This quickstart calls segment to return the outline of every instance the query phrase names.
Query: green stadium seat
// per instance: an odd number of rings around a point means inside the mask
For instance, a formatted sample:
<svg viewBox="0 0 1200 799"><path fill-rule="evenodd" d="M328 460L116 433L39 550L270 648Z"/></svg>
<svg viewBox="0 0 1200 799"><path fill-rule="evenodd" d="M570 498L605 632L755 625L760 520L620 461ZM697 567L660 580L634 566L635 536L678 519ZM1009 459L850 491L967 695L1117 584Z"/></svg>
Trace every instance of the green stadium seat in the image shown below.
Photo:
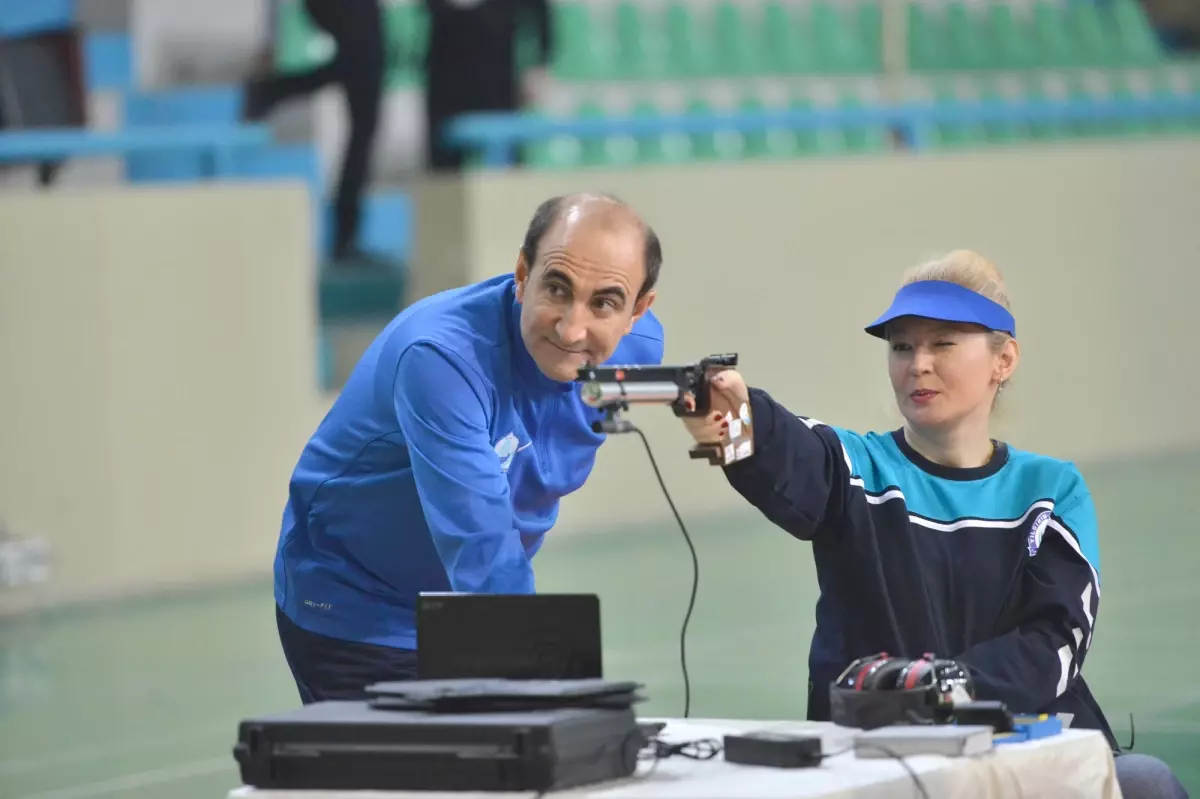
<svg viewBox="0 0 1200 799"><path fill-rule="evenodd" d="M1036 44L1034 67L1040 68L1071 67L1080 65L1082 60L1075 42L1071 36L1066 21L1065 12L1062 6L1049 0L1039 0L1033 7L1033 39Z"/></svg>
<svg viewBox="0 0 1200 799"><path fill-rule="evenodd" d="M667 65L668 72L673 78L691 78L705 76L708 66L705 52L700 40L694 18L687 0L671 0L665 8L665 30Z"/></svg>
<svg viewBox="0 0 1200 799"><path fill-rule="evenodd" d="M428 40L428 18L424 5L411 1L384 6L384 23L389 65L386 81L389 89L415 86L423 83L423 66Z"/></svg>
<svg viewBox="0 0 1200 799"><path fill-rule="evenodd" d="M660 135L636 136L637 148L636 158L638 163L649 165L656 165L666 163L669 159L664 143L664 137ZM634 105L633 116L643 118L655 118L661 115L656 105L647 100L641 100Z"/></svg>
<svg viewBox="0 0 1200 799"><path fill-rule="evenodd" d="M814 43L815 71L827 74L852 73L869 73L873 71L873 64L859 29L850 23L848 14L841 5L830 0L813 0L810 9L809 25L811 29L811 39Z"/></svg>
<svg viewBox="0 0 1200 799"><path fill-rule="evenodd" d="M681 164L691 160L693 147L692 138L685 133L660 133L642 138L638 141L638 162L645 164ZM661 116L661 111L651 103L642 101L634 109L635 116Z"/></svg>
<svg viewBox="0 0 1200 799"><path fill-rule="evenodd" d="M945 5L944 9L947 41L949 52L949 68L959 70L978 70L992 67L994 63L994 54L991 39L985 34L980 16L960 0L954 0Z"/></svg>
<svg viewBox="0 0 1200 799"><path fill-rule="evenodd" d="M786 128L774 128L758 132L746 134L744 144L743 157L749 159L760 159L781 160L795 157L799 151L796 132ZM742 111L748 113L760 113L767 110L760 97L748 96L739 104Z"/></svg>
<svg viewBox="0 0 1200 799"><path fill-rule="evenodd" d="M794 154L801 157L843 154L846 149L844 136L840 130L828 126L819 128L808 128L791 131L794 144ZM815 108L812 102L808 97L800 96L792 99L790 106L793 111L810 111Z"/></svg>
<svg viewBox="0 0 1200 799"><path fill-rule="evenodd" d="M843 128L842 134L847 153L863 154L879 152L888 148L888 135L886 130L877 126L864 127L860 126ZM849 93L843 93L838 105L843 109L859 109L865 106L861 98Z"/></svg>
<svg viewBox="0 0 1200 799"><path fill-rule="evenodd" d="M1026 27L1018 24L1011 5L998 1L988 7L988 19L987 28L992 42L994 66L1001 69L1025 69L1035 66L1034 52Z"/></svg>
<svg viewBox="0 0 1200 799"><path fill-rule="evenodd" d="M722 151L719 145L719 135L714 132L693 134L689 137L691 144L691 159L700 161L717 160L722 158ZM705 115L712 112L711 106L704 100L699 98L695 98L688 101L685 112L690 115Z"/></svg>
<svg viewBox="0 0 1200 799"><path fill-rule="evenodd" d="M812 129L806 128L791 130L795 146L795 155L800 156L811 156L823 153L832 153L840 150L840 136L833 129ZM806 97L794 97L789 104L792 111L812 111L814 106L811 100Z"/></svg>
<svg viewBox="0 0 1200 799"><path fill-rule="evenodd" d="M316 67L329 60L333 53L333 41L315 26L298 0L287 0L279 4L276 22L275 67L284 72L300 72Z"/></svg>
<svg viewBox="0 0 1200 799"><path fill-rule="evenodd" d="M1147 15L1138 0L1111 0L1112 24L1115 32L1116 46L1123 62L1128 65L1156 65L1163 61L1164 53Z"/></svg>
<svg viewBox="0 0 1200 799"><path fill-rule="evenodd" d="M785 127L768 129L764 133L757 137L754 146L755 157L759 157L774 160L782 160L797 157L800 149L796 131ZM760 100L751 105L748 101L744 106L747 110L761 111L765 109Z"/></svg>
<svg viewBox="0 0 1200 799"><path fill-rule="evenodd" d="M762 70L761 49L750 35L743 17L740 3L730 0L720 0L714 10L712 19L713 59L712 67L716 75L732 77L757 74Z"/></svg>
<svg viewBox="0 0 1200 799"><path fill-rule="evenodd" d="M1186 94L1195 97L1200 97L1200 65L1193 63L1192 72L1188 78L1188 88ZM1181 121L1176 124L1177 130L1185 131L1200 132L1200 116L1194 114L1191 119Z"/></svg>
<svg viewBox="0 0 1200 799"><path fill-rule="evenodd" d="M601 51L599 35L590 18L591 6L584 0L560 0L552 4L552 15L556 41L556 54L552 70L557 77L567 80L594 80L606 77L605 60Z"/></svg>
<svg viewBox="0 0 1200 799"><path fill-rule="evenodd" d="M1114 37L1110 35L1111 27L1106 24L1106 17L1101 5L1093 3L1074 3L1065 12L1068 29L1077 44L1079 62L1087 66L1102 67L1110 67L1119 66L1124 60Z"/></svg>
<svg viewBox="0 0 1200 799"><path fill-rule="evenodd" d="M882 2L887 0L872 0L868 2L862 2L859 6L857 23L865 51L866 69L872 72L882 72L884 68L883 57L883 17Z"/></svg>
<svg viewBox="0 0 1200 799"><path fill-rule="evenodd" d="M595 167L608 166L610 162L609 147L609 139L602 137L589 137L580 139L580 165L587 167ZM576 111L578 118L588 120L600 120L608 116L603 107L597 102L588 100L581 103Z"/></svg>
<svg viewBox="0 0 1200 799"><path fill-rule="evenodd" d="M655 136L633 136L633 160L634 164L654 165L666 162L667 156L662 144L662 136ZM640 100L633 106L632 117L653 118L659 116L658 107L648 100Z"/></svg>
<svg viewBox="0 0 1200 799"><path fill-rule="evenodd" d="M1159 70L1151 78L1149 90L1146 96L1157 99L1166 99L1181 96L1172 82L1167 71ZM1184 120L1150 119L1145 122L1148 130L1155 133L1177 133L1187 129L1188 123Z"/></svg>
<svg viewBox="0 0 1200 799"><path fill-rule="evenodd" d="M651 31L646 27L637 0L621 0L616 7L614 15L614 29L616 72L618 77L628 79L650 78L657 74L661 66L654 57L654 51L651 45Z"/></svg>
<svg viewBox="0 0 1200 799"><path fill-rule="evenodd" d="M995 145L1004 145L1012 143L1028 138L1025 125L1012 122L987 122L983 124L984 139L989 143ZM1010 102L1010 98L1003 93L995 82L985 79L980 86L980 101L990 104L1006 104Z"/></svg>
<svg viewBox="0 0 1200 799"><path fill-rule="evenodd" d="M937 147L947 149L976 146L985 141L987 137L984 127L980 124L941 122L934 126L931 137L931 143ZM934 104L939 107L960 107L970 103L962 98L953 83L948 81L938 81L934 88Z"/></svg>
<svg viewBox="0 0 1200 799"><path fill-rule="evenodd" d="M1068 125L1064 122L1054 121L1039 121L1030 124L1029 131L1032 139L1040 141L1052 141L1070 138L1073 134ZM1051 99L1045 90L1041 77L1036 75L1026 79L1025 86L1024 99L1030 102L1039 102Z"/></svg>
<svg viewBox="0 0 1200 799"><path fill-rule="evenodd" d="M802 42L799 37L800 32L795 24L789 7L779 0L767 0L762 9L760 38L764 70L777 74L789 74L807 71L811 67L812 59L811 42Z"/></svg>
<svg viewBox="0 0 1200 799"><path fill-rule="evenodd" d="M550 139L530 142L524 146L524 156L527 167L534 170L548 170L569 169L577 166L581 159L581 149L580 142L573 137L565 136L557 136Z"/></svg>
<svg viewBox="0 0 1200 799"><path fill-rule="evenodd" d="M1164 99L1200 96L1200 71L1188 81L1176 84L1169 70L1156 70L1152 77L1148 96L1158 99ZM1200 117L1193 116L1189 119L1178 119L1156 118L1147 121L1148 129L1153 132L1173 135L1200 131Z"/></svg>
<svg viewBox="0 0 1200 799"><path fill-rule="evenodd" d="M743 156L748 159L759 159L769 156L769 132L764 130L746 133L744 139ZM765 108L764 104L758 96L752 95L743 98L739 104L739 111L747 114L764 112Z"/></svg>
<svg viewBox="0 0 1200 799"><path fill-rule="evenodd" d="M1153 130L1153 120L1143 118L1141 119L1113 120L1104 124L1104 131L1112 136L1129 137L1145 136ZM1108 96L1115 100L1137 100L1141 97L1147 96L1135 90L1129 82L1129 78L1120 74L1115 74L1109 78L1109 89Z"/></svg>
<svg viewBox="0 0 1200 799"><path fill-rule="evenodd" d="M1079 138L1089 138L1103 136L1110 123L1102 120L1082 120L1069 123L1068 128L1072 136ZM1093 101L1098 97L1086 86L1078 76L1073 76L1070 80L1067 98L1072 101Z"/></svg>
<svg viewBox="0 0 1200 799"><path fill-rule="evenodd" d="M949 56L946 50L946 36L940 24L931 14L928 8L922 4L910 1L907 10L907 23L908 57L910 69L917 71L929 71L942 69L947 66Z"/></svg>

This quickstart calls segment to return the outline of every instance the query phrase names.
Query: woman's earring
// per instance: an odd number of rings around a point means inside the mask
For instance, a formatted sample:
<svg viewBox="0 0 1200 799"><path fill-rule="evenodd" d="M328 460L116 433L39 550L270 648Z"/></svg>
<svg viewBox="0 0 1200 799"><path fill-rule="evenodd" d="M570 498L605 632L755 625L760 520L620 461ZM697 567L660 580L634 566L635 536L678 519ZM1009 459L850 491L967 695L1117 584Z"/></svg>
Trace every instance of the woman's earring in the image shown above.
<svg viewBox="0 0 1200 799"><path fill-rule="evenodd" d="M1002 380L999 381L998 388L998 393L1003 391L1005 386L1006 381L1002 379Z"/></svg>

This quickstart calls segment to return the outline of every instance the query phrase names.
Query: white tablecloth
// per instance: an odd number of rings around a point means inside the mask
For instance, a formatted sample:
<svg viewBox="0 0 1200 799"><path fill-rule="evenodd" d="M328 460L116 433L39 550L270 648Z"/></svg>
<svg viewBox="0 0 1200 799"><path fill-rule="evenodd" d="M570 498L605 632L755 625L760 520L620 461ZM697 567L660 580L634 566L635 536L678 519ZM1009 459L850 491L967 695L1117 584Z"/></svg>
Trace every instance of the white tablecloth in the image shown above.
<svg viewBox="0 0 1200 799"><path fill-rule="evenodd" d="M840 753L826 759L819 768L779 769L728 764L720 755L706 762L671 756L654 764L643 761L634 777L550 794L561 799L898 799L920 796L910 774L894 759L859 759L849 750L854 731L824 723L701 719L695 720L660 719L668 724L660 737L671 743L712 737L719 741L724 734L766 729L822 735L825 754ZM904 760L919 777L932 799L1121 799L1112 753L1099 731L1065 730L1062 734L1031 742L996 746L992 751L975 757L911 756ZM233 790L227 799L500 799L504 797L532 798L533 792L507 793L330 791L263 791L245 787Z"/></svg>

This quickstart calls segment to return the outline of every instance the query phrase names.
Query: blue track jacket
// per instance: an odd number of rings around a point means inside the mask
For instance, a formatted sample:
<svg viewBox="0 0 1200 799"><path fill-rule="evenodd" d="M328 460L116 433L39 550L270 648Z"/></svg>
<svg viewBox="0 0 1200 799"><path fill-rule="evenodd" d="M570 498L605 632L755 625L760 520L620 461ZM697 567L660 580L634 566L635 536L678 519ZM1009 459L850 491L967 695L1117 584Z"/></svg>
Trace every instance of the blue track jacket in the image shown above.
<svg viewBox="0 0 1200 799"><path fill-rule="evenodd" d="M521 340L514 277L507 275L423 299L397 316L367 349L336 401L301 454L291 480L274 567L276 602L287 616L304 629L334 638L406 649L416 648L415 601L419 592L533 593L535 584L531 561L557 517L560 498L583 486L604 436L590 429L602 413L581 403L578 384L554 382L540 372ZM665 344L661 324L648 312L622 340L609 363L660 364Z"/></svg>

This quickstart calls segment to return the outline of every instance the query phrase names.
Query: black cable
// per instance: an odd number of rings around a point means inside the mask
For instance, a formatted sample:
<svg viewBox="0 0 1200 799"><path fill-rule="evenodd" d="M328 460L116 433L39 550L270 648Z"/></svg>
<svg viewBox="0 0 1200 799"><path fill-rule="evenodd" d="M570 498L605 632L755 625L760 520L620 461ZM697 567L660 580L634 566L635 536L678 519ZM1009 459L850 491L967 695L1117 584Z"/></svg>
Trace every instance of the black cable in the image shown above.
<svg viewBox="0 0 1200 799"><path fill-rule="evenodd" d="M698 591L699 573L699 565L696 551L687 529L668 491L647 439L640 429L629 423L632 431L637 433L643 442L652 467L664 496L680 528L691 555L693 567L693 577L691 593L680 634L680 656L684 687L684 705L683 718L688 718L690 713L690 682L687 665L686 648L686 638L688 626L692 615Z"/></svg>
<svg viewBox="0 0 1200 799"><path fill-rule="evenodd" d="M646 738L645 746L637 759L651 761L650 768L638 776L642 779L649 779L656 770L659 762L668 758L677 756L700 761L711 760L717 757L723 750L723 745L721 741L711 738L688 741L676 744L670 744L656 737Z"/></svg>
<svg viewBox="0 0 1200 799"><path fill-rule="evenodd" d="M699 739L677 743L669 743L658 738L652 738L647 741L647 751L642 759L659 760L677 756L700 761L713 759L723 752L723 745L721 741L711 738Z"/></svg>
<svg viewBox="0 0 1200 799"><path fill-rule="evenodd" d="M837 752L822 755L822 760L838 756L854 749L869 749L877 751L892 759L896 760L906 771L923 799L929 799L928 791L919 776L903 756L888 747L876 744L856 741L853 745Z"/></svg>

